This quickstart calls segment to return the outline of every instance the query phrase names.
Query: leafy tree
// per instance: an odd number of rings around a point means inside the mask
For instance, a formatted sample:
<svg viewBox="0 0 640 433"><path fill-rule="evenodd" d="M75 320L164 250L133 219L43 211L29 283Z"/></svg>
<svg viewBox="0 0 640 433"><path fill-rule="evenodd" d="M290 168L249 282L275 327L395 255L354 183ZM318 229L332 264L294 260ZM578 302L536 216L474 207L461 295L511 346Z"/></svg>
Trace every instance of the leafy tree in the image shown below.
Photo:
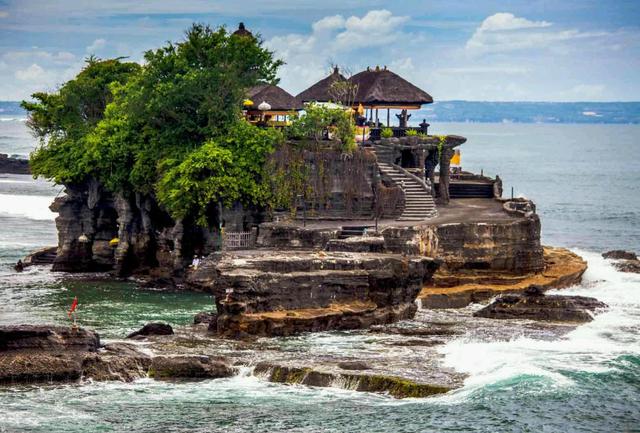
<svg viewBox="0 0 640 433"><path fill-rule="evenodd" d="M261 129L244 121L240 121L233 125L224 135L209 141L189 154L182 162L168 170L158 184L158 200L176 218L183 218L189 215L194 216L200 225L207 226L209 210L219 202L229 206L235 201L242 201L246 203L263 204L269 199L270 191L267 184L263 182L263 170L267 156L273 152L275 144L282 140L282 134L274 129Z"/></svg>
<svg viewBox="0 0 640 433"><path fill-rule="evenodd" d="M318 145L326 134L330 132L341 142L343 150L350 152L354 150L355 146L355 127L350 114L341 108L330 108L320 104L310 103L305 105L305 114L293 120L291 125L287 128L287 135L292 138L301 139L305 138L312 139Z"/></svg>
<svg viewBox="0 0 640 433"><path fill-rule="evenodd" d="M31 154L31 168L35 177L40 175L59 183L81 181L87 174L87 168L82 162L86 150L85 139L87 135L103 117L105 108L113 97L110 87L112 83L123 83L140 71L140 65L130 62L121 62L121 59L101 60L90 57L82 71L72 80L63 85L57 92L49 93L40 92L32 95L34 102L23 101L21 105L29 112L28 126L41 143L40 147Z"/></svg>

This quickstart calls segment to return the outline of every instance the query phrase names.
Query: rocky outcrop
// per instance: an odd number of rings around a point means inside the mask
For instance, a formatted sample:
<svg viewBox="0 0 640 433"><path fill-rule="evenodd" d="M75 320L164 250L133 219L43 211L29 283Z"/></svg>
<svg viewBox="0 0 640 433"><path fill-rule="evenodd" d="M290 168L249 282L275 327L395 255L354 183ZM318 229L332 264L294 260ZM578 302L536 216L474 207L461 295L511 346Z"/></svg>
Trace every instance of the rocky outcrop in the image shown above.
<svg viewBox="0 0 640 433"><path fill-rule="evenodd" d="M55 260L57 252L57 247L45 247L38 250L34 251L29 254L22 260L25 267L35 265L48 265L52 264Z"/></svg>
<svg viewBox="0 0 640 433"><path fill-rule="evenodd" d="M186 277L189 285L210 290L215 296L218 315L216 326L219 333L229 336L256 335L289 335L300 332L334 329L351 329L365 327L378 323L388 323L413 316L415 309L414 301L423 284L428 281L438 265L437 261L424 257L407 257L391 254L329 252L256 250L216 255L205 259L198 268Z"/></svg>
<svg viewBox="0 0 640 433"><path fill-rule="evenodd" d="M426 397L451 391L449 387L422 383L400 377L372 374L350 373L337 373L305 367L278 365L265 362L257 364L254 370L254 375L264 378L271 382L287 384L299 384L316 387L334 387L364 392L384 393L397 398L404 398L411 397L415 398Z"/></svg>
<svg viewBox="0 0 640 433"><path fill-rule="evenodd" d="M216 359L206 356L158 356L153 358L149 370L148 375L153 378L158 379L183 378L221 378L233 376L236 373L234 369L228 366L225 360L221 358Z"/></svg>
<svg viewBox="0 0 640 433"><path fill-rule="evenodd" d="M486 307L474 313L474 317L480 317L498 319L520 319L582 323L593 320L592 313L599 309L607 308L607 305L593 298L578 296L544 295L544 289L537 286L531 286L521 295L503 295Z"/></svg>
<svg viewBox="0 0 640 433"><path fill-rule="evenodd" d="M618 270L622 272L633 273L640 273L640 261L637 256L636 253L628 251L620 250L612 250L601 255L606 259L614 260L614 265Z"/></svg>
<svg viewBox="0 0 640 433"><path fill-rule="evenodd" d="M156 335L172 335L174 332L171 326L167 324L161 323L148 323L143 326L140 330L131 333L126 337L129 338Z"/></svg>
<svg viewBox="0 0 640 433"><path fill-rule="evenodd" d="M440 268L434 275L432 284L425 286L418 297L421 307L433 309L446 308L461 308L472 303L483 302L499 294L512 293L521 293L532 285L537 285L546 289L568 287L580 283L583 274L587 268L587 264L581 257L570 251L562 248L544 247L544 269L540 272L519 275L508 272L485 270L462 269L455 271Z"/></svg>
<svg viewBox="0 0 640 433"><path fill-rule="evenodd" d="M28 160L10 157L6 154L0 153L0 173L9 174L30 174L30 169Z"/></svg>
<svg viewBox="0 0 640 433"><path fill-rule="evenodd" d="M56 351L96 351L99 346L99 337L96 333L79 328L75 329L66 327L56 326L24 325L9 325L0 327L0 351L31 350Z"/></svg>

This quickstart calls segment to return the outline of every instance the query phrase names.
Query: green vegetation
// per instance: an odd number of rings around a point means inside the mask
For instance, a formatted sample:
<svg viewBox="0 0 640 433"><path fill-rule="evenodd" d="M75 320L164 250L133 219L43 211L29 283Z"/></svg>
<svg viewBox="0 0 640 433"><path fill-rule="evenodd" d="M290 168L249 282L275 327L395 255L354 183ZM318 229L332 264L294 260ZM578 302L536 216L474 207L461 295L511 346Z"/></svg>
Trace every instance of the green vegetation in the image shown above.
<svg viewBox="0 0 640 433"><path fill-rule="evenodd" d="M221 201L261 202L268 195L262 186L261 176L265 159L282 137L274 131L265 131L241 121L240 111L247 88L261 82L275 83L277 69L281 64L257 39L228 34L223 27L215 30L195 23L187 32L184 41L146 52L144 66L113 60L90 59L81 73L55 93L32 95L36 101L22 103L30 114L29 126L42 144L31 156L33 174L61 183L81 183L92 177L96 178L111 191L123 193L135 192L156 195L160 203L177 219L193 214L201 224L206 224L207 209Z"/></svg>
<svg viewBox="0 0 640 433"><path fill-rule="evenodd" d="M411 136L417 136L418 134L419 133L415 130L411 129L410 130L406 130L405 135L410 137Z"/></svg>
<svg viewBox="0 0 640 433"><path fill-rule="evenodd" d="M439 159L441 157L444 146L445 142L446 144L447 136L445 135L436 135L439 141L438 142L438 155Z"/></svg>
<svg viewBox="0 0 640 433"><path fill-rule="evenodd" d="M384 138L389 138L393 137L393 130L390 128L383 128L381 132L381 137Z"/></svg>
<svg viewBox="0 0 640 433"><path fill-rule="evenodd" d="M341 143L341 149L346 152L350 152L354 150L356 146L355 139L355 126L352 118L350 114L341 108L329 108L320 104L310 103L305 105L305 115L294 119L292 123L287 129L287 136L296 139L311 139L318 145L328 132Z"/></svg>

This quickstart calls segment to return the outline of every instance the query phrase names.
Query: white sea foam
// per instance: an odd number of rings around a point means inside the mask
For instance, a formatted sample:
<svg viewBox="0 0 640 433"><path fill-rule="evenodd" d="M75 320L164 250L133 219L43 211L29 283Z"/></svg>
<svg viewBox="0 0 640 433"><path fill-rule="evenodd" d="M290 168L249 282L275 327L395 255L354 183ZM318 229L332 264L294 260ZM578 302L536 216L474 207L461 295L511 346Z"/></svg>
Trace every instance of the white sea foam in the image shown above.
<svg viewBox="0 0 640 433"><path fill-rule="evenodd" d="M555 387L571 386L572 381L565 373L569 371L604 372L614 368L610 362L623 354L640 354L640 337L637 332L640 327L640 275L623 273L616 270L609 261L592 252L576 251L588 261L589 267L580 286L556 291L561 294L591 296L609 304L607 312L597 314L592 322L579 326L560 340L548 341L522 337L508 341L488 342L470 341L462 339L450 342L440 349L446 366L469 375L462 390L445 398L455 400L463 398L478 389L490 385L499 385L517 377L533 376L549 382Z"/></svg>
<svg viewBox="0 0 640 433"><path fill-rule="evenodd" d="M0 215L20 216L36 220L51 220L55 218L55 214L48 208L53 200L53 196L34 196L26 195L0 194Z"/></svg>

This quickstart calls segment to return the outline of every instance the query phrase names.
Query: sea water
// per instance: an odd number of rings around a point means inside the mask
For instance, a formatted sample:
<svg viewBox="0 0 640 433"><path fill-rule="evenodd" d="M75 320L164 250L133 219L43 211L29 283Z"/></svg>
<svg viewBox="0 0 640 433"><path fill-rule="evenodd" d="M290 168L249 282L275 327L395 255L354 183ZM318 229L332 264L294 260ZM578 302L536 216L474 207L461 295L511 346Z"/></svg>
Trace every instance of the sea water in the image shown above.
<svg viewBox="0 0 640 433"><path fill-rule="evenodd" d="M151 432L216 431L239 432L380 432L473 431L496 432L611 432L640 431L640 275L620 273L600 253L611 248L640 249L640 125L482 124L451 123L432 125L433 133L455 133L469 138L462 148L462 168L502 177L506 193L535 199L541 217L544 243L572 248L590 263L582 284L561 293L593 296L609 304L609 310L559 339L550 341L521 336L499 341L489 341L481 336L462 336L439 348L444 365L469 375L463 388L435 398L395 400L386 396L334 389L271 384L247 373L228 379L178 383L141 380L128 384L116 382L0 388L0 431L63 432L119 431ZM0 175L0 323L64 323L67 304L75 294L84 299L83 321L106 337L118 338L148 320L163 320L177 325L188 323L193 313L210 307L211 299L205 295L133 290L132 283L54 275L36 267L15 275L10 266L28 250L56 243L54 215L46 208L61 188L20 175ZM26 155L35 144L20 121L0 122L0 152ZM329 351L354 349L367 343L348 333L323 333L321 340ZM318 338L310 337L307 344L318 344ZM306 344L303 337L294 344Z"/></svg>

